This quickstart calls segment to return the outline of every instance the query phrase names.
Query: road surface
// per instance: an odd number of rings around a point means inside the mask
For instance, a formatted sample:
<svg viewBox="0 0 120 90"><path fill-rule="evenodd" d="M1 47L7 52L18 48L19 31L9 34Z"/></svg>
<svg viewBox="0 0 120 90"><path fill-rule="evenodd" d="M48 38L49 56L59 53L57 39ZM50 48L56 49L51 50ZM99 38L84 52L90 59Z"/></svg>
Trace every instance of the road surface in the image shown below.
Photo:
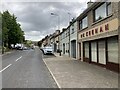
<svg viewBox="0 0 120 90"><path fill-rule="evenodd" d="M58 88L56 84L51 75L42 59L42 53L38 47L36 47L35 50L28 50L18 51L14 51L11 53L7 55L4 55L2 58L2 70L0 70L0 73L2 73L2 88Z"/></svg>

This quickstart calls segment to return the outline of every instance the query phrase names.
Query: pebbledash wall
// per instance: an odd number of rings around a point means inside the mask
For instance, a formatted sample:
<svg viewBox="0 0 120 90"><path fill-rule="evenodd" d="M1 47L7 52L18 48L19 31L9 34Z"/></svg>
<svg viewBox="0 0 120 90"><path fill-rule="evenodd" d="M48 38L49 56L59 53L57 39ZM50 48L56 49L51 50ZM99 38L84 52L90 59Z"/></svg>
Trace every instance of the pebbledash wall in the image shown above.
<svg viewBox="0 0 120 90"><path fill-rule="evenodd" d="M119 40L118 36L119 26L118 9L119 3L117 2L95 2L89 7L77 18L78 32L78 58L83 61L93 64L96 64L107 68L108 69L119 72L118 71L119 69L118 58L118 44Z"/></svg>
<svg viewBox="0 0 120 90"><path fill-rule="evenodd" d="M70 57L78 59L77 58L77 54L78 56L77 51L77 24L76 20L73 20L70 25L70 33L69 38L70 36L70 42L69 40L70 44L70 49L69 47L70 53Z"/></svg>
<svg viewBox="0 0 120 90"><path fill-rule="evenodd" d="M64 28L61 34L60 35L60 50L63 52L60 52L64 55L69 56L69 28Z"/></svg>
<svg viewBox="0 0 120 90"><path fill-rule="evenodd" d="M78 56L77 51L77 23L75 19L73 19L69 24L69 26L68 27L63 29L63 30L60 34L60 50L62 50L62 54L73 58L77 58L77 54Z"/></svg>

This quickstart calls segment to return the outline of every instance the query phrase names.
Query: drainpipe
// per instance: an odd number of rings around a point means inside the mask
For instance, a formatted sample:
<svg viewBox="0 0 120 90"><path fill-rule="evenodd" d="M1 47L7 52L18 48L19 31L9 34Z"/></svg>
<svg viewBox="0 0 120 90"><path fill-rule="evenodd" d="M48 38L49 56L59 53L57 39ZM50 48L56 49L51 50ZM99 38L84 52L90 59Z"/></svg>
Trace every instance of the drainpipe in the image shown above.
<svg viewBox="0 0 120 90"><path fill-rule="evenodd" d="M68 12L69 17L69 21L68 25L69 29L68 28L69 32L69 58L70 56L70 26L69 28L70 24L70 19L71 13Z"/></svg>
<svg viewBox="0 0 120 90"><path fill-rule="evenodd" d="M84 54L83 49L83 42L81 40L81 61L83 61L83 52Z"/></svg>
<svg viewBox="0 0 120 90"><path fill-rule="evenodd" d="M120 2L118 2L118 26L119 24L118 29L118 59L119 63L118 61L119 65L119 74L120 72L120 54L119 56L120 52ZM119 85L119 87L120 87L120 86Z"/></svg>
<svg viewBox="0 0 120 90"><path fill-rule="evenodd" d="M70 26L69 28L69 58L70 56Z"/></svg>

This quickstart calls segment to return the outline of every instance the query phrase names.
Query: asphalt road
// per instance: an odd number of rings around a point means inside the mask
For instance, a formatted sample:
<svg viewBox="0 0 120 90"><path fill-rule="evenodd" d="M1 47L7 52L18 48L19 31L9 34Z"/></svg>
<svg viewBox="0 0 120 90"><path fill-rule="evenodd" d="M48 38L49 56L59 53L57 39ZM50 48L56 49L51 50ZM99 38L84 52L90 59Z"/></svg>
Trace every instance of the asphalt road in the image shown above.
<svg viewBox="0 0 120 90"><path fill-rule="evenodd" d="M56 84L51 75L42 59L42 53L38 47L36 47L35 50L30 50L18 51L14 51L11 53L7 55L4 55L2 58L2 70L0 70L0 73L2 73L2 88L58 88Z"/></svg>

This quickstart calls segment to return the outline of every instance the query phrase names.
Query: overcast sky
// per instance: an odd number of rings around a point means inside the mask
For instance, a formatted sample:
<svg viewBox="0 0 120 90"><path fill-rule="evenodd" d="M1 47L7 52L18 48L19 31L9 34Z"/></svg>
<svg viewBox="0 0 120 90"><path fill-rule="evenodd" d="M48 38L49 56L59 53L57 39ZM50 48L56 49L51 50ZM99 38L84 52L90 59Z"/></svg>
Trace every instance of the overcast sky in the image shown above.
<svg viewBox="0 0 120 90"><path fill-rule="evenodd" d="M25 38L28 40L38 41L45 37L47 35L52 34L57 28L58 30L58 18L57 16L53 16L49 13L55 13L59 15L60 17L60 28L66 28L68 26L69 16L68 12L71 13L70 18L77 17L82 11L86 9L87 5L87 1L89 1L90 0L86 0L86 2L6 2L2 3L2 10L10 10L8 11L12 14L14 13L17 18L17 20L21 25L22 30L25 32Z"/></svg>

